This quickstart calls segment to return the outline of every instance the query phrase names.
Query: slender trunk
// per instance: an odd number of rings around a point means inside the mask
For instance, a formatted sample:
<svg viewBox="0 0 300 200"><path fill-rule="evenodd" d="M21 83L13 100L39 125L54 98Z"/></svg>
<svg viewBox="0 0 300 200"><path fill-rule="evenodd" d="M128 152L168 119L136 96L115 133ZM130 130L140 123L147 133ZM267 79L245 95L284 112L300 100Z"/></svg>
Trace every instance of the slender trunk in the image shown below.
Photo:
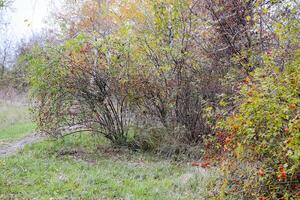
<svg viewBox="0 0 300 200"><path fill-rule="evenodd" d="M5 67L2 63L1 65L0 78L0 80L3 80L5 69Z"/></svg>

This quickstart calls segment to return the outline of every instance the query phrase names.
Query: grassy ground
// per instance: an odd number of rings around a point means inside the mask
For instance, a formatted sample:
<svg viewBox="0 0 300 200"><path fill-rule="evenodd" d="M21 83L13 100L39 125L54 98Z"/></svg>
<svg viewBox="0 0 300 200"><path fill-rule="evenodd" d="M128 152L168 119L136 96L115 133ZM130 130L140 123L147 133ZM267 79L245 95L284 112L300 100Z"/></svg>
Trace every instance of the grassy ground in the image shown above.
<svg viewBox="0 0 300 200"><path fill-rule="evenodd" d="M172 162L171 160L160 159L155 156L129 151L125 149L113 149L107 142L102 139L96 139L85 132L75 136L69 136L64 139L56 140L47 140L33 145L29 145L23 150L16 155L0 159L0 199L120 199L207 199L208 191L207 186L213 185L218 176L216 170L208 170L193 168L187 163ZM11 143L33 132L34 126L30 119L28 111L25 106L6 104L0 104L0 146L7 143Z"/></svg>
<svg viewBox="0 0 300 200"><path fill-rule="evenodd" d="M18 139L23 137L33 132L34 128L34 124L31 122L28 109L26 106L9 104L0 102L0 145L6 142Z"/></svg>
<svg viewBox="0 0 300 200"><path fill-rule="evenodd" d="M146 154L136 153L121 149L114 149L103 143L99 146L99 142L89 135L82 133L81 135L73 136L69 136L63 140L53 141L49 140L27 147L17 155L0 160L0 199L113 199L207 199L207 191L206 186L212 184L217 177L217 173L213 170L196 169L185 163L175 163L169 160L158 159Z"/></svg>

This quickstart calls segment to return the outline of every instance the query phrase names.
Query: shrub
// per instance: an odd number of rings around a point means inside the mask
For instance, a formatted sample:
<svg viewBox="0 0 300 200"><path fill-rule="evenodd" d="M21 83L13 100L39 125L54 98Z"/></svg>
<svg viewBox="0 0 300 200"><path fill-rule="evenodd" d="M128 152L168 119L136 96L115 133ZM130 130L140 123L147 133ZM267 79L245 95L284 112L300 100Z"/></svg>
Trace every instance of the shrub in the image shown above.
<svg viewBox="0 0 300 200"><path fill-rule="evenodd" d="M53 48L48 46L40 47L35 47L26 57L29 67L29 80L31 87L32 106L36 122L40 130L52 136L57 137L62 136L67 133L71 133L84 130L103 135L113 143L119 145L125 145L127 138L127 127L129 119L128 115L127 99L126 88L121 87L118 76L106 68L108 64L105 61L105 55L96 47L92 48L92 44L87 41L87 37L82 34L75 38L68 40L62 45L58 45ZM119 63L112 63L112 69L116 71ZM98 55L95 55L95 49Z"/></svg>
<svg viewBox="0 0 300 200"><path fill-rule="evenodd" d="M238 108L222 123L221 123L227 134L227 144L225 144L225 148L230 151L236 160L235 164L231 164L229 168L230 174L229 178L232 184L238 187L238 191L242 193L245 198L254 199L252 198L267 197L273 199L296 199L299 194L300 160L300 112L299 108L300 102L300 76L299 69L300 63L299 52L296 51L295 60L289 63L284 69L274 66L270 58L268 67L261 69L256 69L252 74L251 78L247 77L240 91L241 96L237 102ZM238 184L233 184L233 180L238 181Z"/></svg>

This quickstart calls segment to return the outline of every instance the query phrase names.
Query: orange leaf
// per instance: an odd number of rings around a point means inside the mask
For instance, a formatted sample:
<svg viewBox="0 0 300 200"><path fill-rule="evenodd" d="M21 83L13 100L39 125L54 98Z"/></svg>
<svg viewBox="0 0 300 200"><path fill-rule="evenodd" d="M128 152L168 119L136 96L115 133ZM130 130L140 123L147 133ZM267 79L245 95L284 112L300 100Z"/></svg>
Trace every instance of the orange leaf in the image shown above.
<svg viewBox="0 0 300 200"><path fill-rule="evenodd" d="M263 169L259 169L258 174L260 176L264 176L265 175L265 171L264 173Z"/></svg>
<svg viewBox="0 0 300 200"><path fill-rule="evenodd" d="M193 162L192 165L193 167L197 167L208 168L210 164L207 162L199 163L201 162Z"/></svg>

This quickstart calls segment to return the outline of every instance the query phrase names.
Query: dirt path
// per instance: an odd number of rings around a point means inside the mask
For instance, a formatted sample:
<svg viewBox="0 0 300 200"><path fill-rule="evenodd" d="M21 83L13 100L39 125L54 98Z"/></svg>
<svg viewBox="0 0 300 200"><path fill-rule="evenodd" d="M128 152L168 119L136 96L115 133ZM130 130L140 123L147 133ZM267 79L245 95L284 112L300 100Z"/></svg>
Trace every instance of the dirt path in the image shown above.
<svg viewBox="0 0 300 200"><path fill-rule="evenodd" d="M41 140L42 138L43 137L36 134L33 135L27 136L17 141L16 141L4 146L0 146L0 158L15 154L16 153L20 150L24 148L24 146L28 144L32 144Z"/></svg>

